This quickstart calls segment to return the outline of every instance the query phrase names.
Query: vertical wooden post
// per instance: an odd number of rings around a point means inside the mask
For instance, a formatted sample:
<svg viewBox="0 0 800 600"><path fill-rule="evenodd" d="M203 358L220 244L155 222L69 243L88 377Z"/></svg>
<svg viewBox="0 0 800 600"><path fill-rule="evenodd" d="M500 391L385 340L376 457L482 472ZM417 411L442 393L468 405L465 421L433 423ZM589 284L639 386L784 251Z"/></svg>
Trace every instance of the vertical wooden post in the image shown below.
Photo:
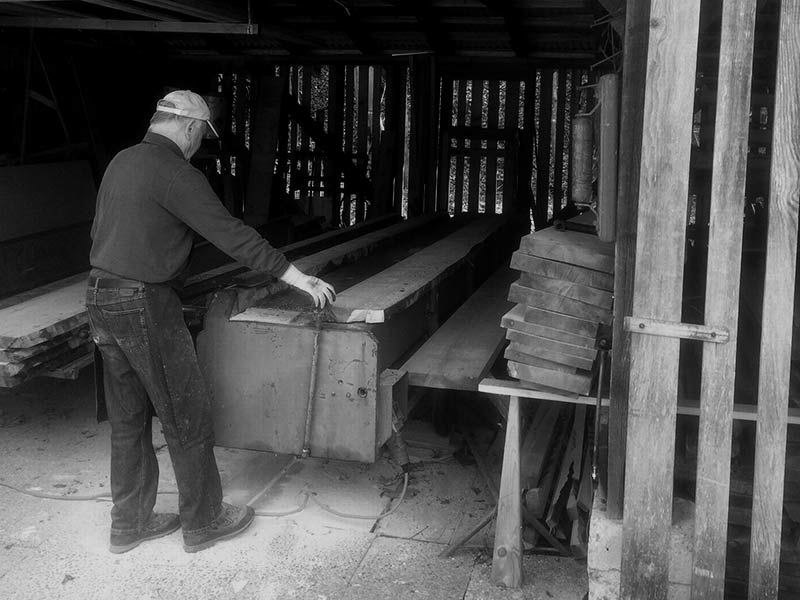
<svg viewBox="0 0 800 600"><path fill-rule="evenodd" d="M440 104L440 118L439 129L440 133L437 172L438 184L436 211L447 211L449 207L450 187L450 129L452 121L453 101L453 79L445 76L442 80L442 86Z"/></svg>
<svg viewBox="0 0 800 600"><path fill-rule="evenodd" d="M251 114L251 155L245 203L245 218L248 223L255 226L265 223L268 219L277 145L279 124L283 110L287 78L277 78L271 73L258 77L255 93L250 94L253 99L253 108Z"/></svg>
<svg viewBox="0 0 800 600"><path fill-rule="evenodd" d="M329 65L328 101L327 131L338 148L342 150L343 138L343 111L345 86L344 85L344 67L339 64ZM333 226L349 225L349 221L342 222L340 212L342 199L341 188L341 173L336 167L333 160L326 160L324 166L325 170L323 178L325 183L322 187L329 193L332 204ZM349 211L347 211L343 218L349 217Z"/></svg>
<svg viewBox="0 0 800 600"><path fill-rule="evenodd" d="M469 213L476 215L479 211L480 179L482 161L481 154L481 139L478 137L472 137L470 141L469 168L469 190L468 203ZM470 126L474 128L480 128L482 125L484 80L472 80L471 87Z"/></svg>
<svg viewBox="0 0 800 600"><path fill-rule="evenodd" d="M616 219L619 120L619 95L618 78L616 74L607 74L600 77L599 88L600 116L600 136L598 142L599 149L598 202L597 234L600 239L608 242L615 241Z"/></svg>
<svg viewBox="0 0 800 600"><path fill-rule="evenodd" d="M519 588L522 583L521 491L520 484L520 424L519 397L511 396L509 402L499 497L497 509L498 513L496 525L494 551L492 565L492 581L510 588Z"/></svg>
<svg viewBox="0 0 800 600"><path fill-rule="evenodd" d="M485 185L486 194L485 207L486 214L496 214L497 155L498 140L497 133L499 118L499 80L490 80L488 84L487 119L487 128L490 132L487 142L487 151Z"/></svg>
<svg viewBox="0 0 800 600"><path fill-rule="evenodd" d="M554 167L553 172L553 211L554 213L562 208L564 194L563 187L565 132L565 118L567 117L566 88L567 69L559 69L557 72L558 81L556 97L557 101L556 106L556 119L554 138L555 145L553 163Z"/></svg>
<svg viewBox="0 0 800 600"><path fill-rule="evenodd" d="M368 141L371 127L369 99L370 97L370 67L366 66L360 66L356 72L357 78L358 107L357 134L356 150L358 155L357 163L362 171L366 173L369 162L367 154L368 150ZM365 213L366 209L365 205L364 198L358 198L356 206L356 222L362 222L365 218Z"/></svg>
<svg viewBox="0 0 800 600"><path fill-rule="evenodd" d="M440 94L439 79L439 70L435 58L430 57L429 84L430 93L427 104L430 127L426 140L427 144L427 163L426 168L427 178L425 182L423 210L427 213L434 212L436 208L436 185L437 181L436 160L439 137L439 98Z"/></svg>
<svg viewBox="0 0 800 600"><path fill-rule="evenodd" d="M519 81L506 81L505 116L504 127L508 133L505 146L506 150L503 162L503 200L502 213L513 211L518 182L517 177L518 168L517 164L518 158L517 145L519 137L519 112L520 86Z"/></svg>
<svg viewBox="0 0 800 600"><path fill-rule="evenodd" d="M731 439L732 433L739 289L742 240L742 201L744 197L747 160L748 119L750 104L756 0L730 0L723 5L712 182L705 317L706 325L728 328L732 340L725 344L705 344L703 355L699 427L694 550L692 577L692 594L694 598L723 600L724 594L730 479Z"/></svg>
<svg viewBox="0 0 800 600"><path fill-rule="evenodd" d="M536 195L533 213L534 223L537 230L545 226L548 214L550 175L552 123L553 69L543 69L541 73L541 85L539 95L539 114L536 141Z"/></svg>
<svg viewBox="0 0 800 600"><path fill-rule="evenodd" d="M695 74L692 66L696 64L700 0L683 1L653 0L649 23L650 30L645 91L638 229L633 314L674 322L681 321L684 242ZM672 502L679 349L679 338L631 333L630 411L627 450L621 579L621 598L662 600L667 597ZM671 240L669 244L654 244L655 239Z"/></svg>
<svg viewBox="0 0 800 600"><path fill-rule="evenodd" d="M344 79L343 84L344 89L342 102L343 114L343 135L342 146L347 159L352 161L354 134L355 85L354 80L355 67L351 66L345 66L343 74ZM342 199L342 222L344 226L350 226L352 213L351 209L352 199L352 194L349 189L345 189Z"/></svg>
<svg viewBox="0 0 800 600"><path fill-rule="evenodd" d="M625 39L624 46L622 103L618 183L617 236L615 254L613 340L609 418L607 492L607 512L610 519L622 519L627 429L630 363L630 336L623 328L624 317L632 315L634 266L636 255L636 239L644 101L644 84L646 76L650 7L650 0L631 2L626 12Z"/></svg>
<svg viewBox="0 0 800 600"><path fill-rule="evenodd" d="M431 105L434 95L431 78L432 66L432 58L425 56L415 56L412 60L410 144L409 168L408 209L409 216L421 215L424 211L426 191L431 161L429 154L433 123L431 119Z"/></svg>
<svg viewBox="0 0 800 600"><path fill-rule="evenodd" d="M762 324L752 517L749 587L749 599L774 599L778 597L785 462L792 332L791 326L794 303L798 217L800 206L800 101L800 1L781 2L773 134L773 154L770 176L770 192L765 284Z"/></svg>
<svg viewBox="0 0 800 600"><path fill-rule="evenodd" d="M308 132L301 128L301 143L300 148L303 157L301 161L302 183L305 188L305 192L311 205L311 198L315 197L317 193L309 189L308 183L313 161L309 160L310 138ZM312 75L312 67L309 65L302 65L302 89L301 103L308 108L310 113L312 112L311 101Z"/></svg>
<svg viewBox="0 0 800 600"><path fill-rule="evenodd" d="M464 183L464 156L465 142L463 137L459 137L457 144L457 148L455 172L454 207L454 214L460 214L463 209ZM458 81L457 108L456 125L461 126L465 125L467 112L466 105L466 91L467 81L462 79Z"/></svg>

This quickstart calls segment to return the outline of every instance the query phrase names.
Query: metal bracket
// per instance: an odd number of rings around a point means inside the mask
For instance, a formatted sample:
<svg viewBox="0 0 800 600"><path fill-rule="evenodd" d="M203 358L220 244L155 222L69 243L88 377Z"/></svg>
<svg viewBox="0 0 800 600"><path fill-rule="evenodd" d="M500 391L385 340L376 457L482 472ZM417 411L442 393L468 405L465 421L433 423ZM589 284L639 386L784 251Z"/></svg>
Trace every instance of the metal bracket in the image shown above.
<svg viewBox="0 0 800 600"><path fill-rule="evenodd" d="M685 339L697 340L714 343L727 343L730 339L730 333L727 328L685 323L674 322L629 316L624 318L624 329L629 332Z"/></svg>

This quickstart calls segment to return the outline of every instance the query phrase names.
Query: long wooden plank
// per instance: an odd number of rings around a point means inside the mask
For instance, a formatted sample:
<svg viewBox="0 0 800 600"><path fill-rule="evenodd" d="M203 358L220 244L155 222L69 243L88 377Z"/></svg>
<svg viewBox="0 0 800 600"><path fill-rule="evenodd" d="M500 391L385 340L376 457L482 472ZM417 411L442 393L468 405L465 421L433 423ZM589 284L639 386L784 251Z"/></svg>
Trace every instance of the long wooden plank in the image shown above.
<svg viewBox="0 0 800 600"><path fill-rule="evenodd" d="M86 279L85 273L62 280L63 285L58 287L50 286L50 291L9 306L0 310L0 348L9 349L28 348L85 325L88 321L85 309Z"/></svg>
<svg viewBox="0 0 800 600"><path fill-rule="evenodd" d="M609 518L618 520L622 517L627 426L630 355L630 335L623 330L623 318L631 314L635 257L637 210L644 96L644 86L649 28L647 24L650 13L650 0L640 0L626 7L623 70L622 106L619 157L617 241L615 245L615 276L613 289L615 294L613 333L614 353L611 368L611 392L612 404L609 412L607 506Z"/></svg>
<svg viewBox="0 0 800 600"><path fill-rule="evenodd" d="M577 317L589 321L611 323L611 310L602 308L563 296L524 286L519 283L515 283L510 286L508 299L514 302L533 307L540 307L555 312Z"/></svg>
<svg viewBox="0 0 800 600"><path fill-rule="evenodd" d="M339 295L333 309L339 321L376 323L383 322L390 314L411 305L425 291L434 285L467 258L473 248L497 232L509 221L503 216L488 216L477 219L445 238L417 252L408 258L349 288Z"/></svg>
<svg viewBox="0 0 800 600"><path fill-rule="evenodd" d="M774 117L773 154L770 176L770 191L765 284L760 357L752 524L749 578L749 599L778 598L781 524L787 430L787 405L793 329L786 324L795 309L794 303L798 216L800 205L800 43L800 0L785 0L781 4Z"/></svg>
<svg viewBox="0 0 800 600"><path fill-rule="evenodd" d="M533 233L522 238L520 246L520 251L530 255L610 273L614 273L614 247L612 243L603 242L593 235L569 230L557 230L554 226Z"/></svg>
<svg viewBox="0 0 800 600"><path fill-rule="evenodd" d="M747 143L756 5L756 0L735 0L723 4L718 97L716 115L709 237L705 324L727 328L735 341L737 331L742 236L740 199L744 196L748 147ZM723 600L725 588L725 562L727 541L732 423L736 358L736 343L730 342L725 344L704 344L703 355L699 428L694 550L692 574L692 597Z"/></svg>
<svg viewBox="0 0 800 600"><path fill-rule="evenodd" d="M570 374L559 371L554 371L520 363L509 361L508 366L509 374L513 377L539 385L545 386L549 388L558 389L579 394L589 394L591 383L591 377L587 375L574 374Z"/></svg>
<svg viewBox="0 0 800 600"><path fill-rule="evenodd" d="M498 501L498 509L492 565L492 582L511 588L519 588L522 583L522 547L520 469L520 428L519 398L511 395L510 399L505 439L500 489Z"/></svg>
<svg viewBox="0 0 800 600"><path fill-rule="evenodd" d="M566 263L529 255L517 250L512 256L511 267L519 271L568 281L607 291L614 291L614 276L611 274Z"/></svg>
<svg viewBox="0 0 800 600"><path fill-rule="evenodd" d="M556 278L527 273L522 273L519 279L521 285L576 300L610 310L613 304L613 293Z"/></svg>
<svg viewBox="0 0 800 600"><path fill-rule="evenodd" d="M681 318L685 226L694 90L700 0L680 2L653 0L649 23L650 28L643 128L637 247L633 315L675 321ZM679 340L643 335L632 335L631 351L630 401L621 572L621 598L666 599L669 583L669 538L671 525ZM670 240L670 244L656 244L654 240Z"/></svg>
<svg viewBox="0 0 800 600"><path fill-rule="evenodd" d="M480 380L484 378L495 361L505 343L504 332L500 324L502 316L511 304L506 300L507 290L515 274L510 269L503 267L492 276L462 304L459 308L414 354L400 369L408 372L409 383L415 386L476 391Z"/></svg>
<svg viewBox="0 0 800 600"><path fill-rule="evenodd" d="M596 340L594 336L585 336L535 323L530 323L524 320L526 307L522 305L517 305L502 317L501 324L505 328L514 330L531 335L542 337L588 348L594 348L596 344Z"/></svg>
<svg viewBox="0 0 800 600"><path fill-rule="evenodd" d="M386 228L360 236L354 239L301 258L294 261L296 268L309 275L321 275L340 265L350 263L373 252L377 248L414 231L433 224L444 217L439 214L430 214L407 220ZM267 275L254 273L254 277L249 278L248 285L252 286L247 290L239 289L239 307L245 312L239 313L247 321L247 315L255 316L261 310L256 307L251 308L256 301L286 287L285 284Z"/></svg>

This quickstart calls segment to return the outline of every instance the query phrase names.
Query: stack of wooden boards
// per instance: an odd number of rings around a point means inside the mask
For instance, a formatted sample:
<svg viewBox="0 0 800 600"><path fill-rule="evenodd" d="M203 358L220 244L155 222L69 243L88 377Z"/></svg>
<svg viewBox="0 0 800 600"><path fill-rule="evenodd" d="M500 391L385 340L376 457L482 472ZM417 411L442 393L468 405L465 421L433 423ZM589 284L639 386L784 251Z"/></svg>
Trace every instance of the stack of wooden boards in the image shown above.
<svg viewBox="0 0 800 600"><path fill-rule="evenodd" d="M550 227L530 234L522 238L519 250L512 257L511 267L521 273L518 281L510 286L508 299L517 305L501 319L510 343L505 352L510 375L539 388L588 395L592 381L592 370L596 354L596 337L599 323L611 323L613 295L614 244L601 241L593 234Z"/></svg>
<svg viewBox="0 0 800 600"><path fill-rule="evenodd" d="M0 387L14 387L37 375L46 375L65 378L75 378L80 369L92 361L93 343L89 334L85 300L87 273L82 273L0 301Z"/></svg>
<svg viewBox="0 0 800 600"><path fill-rule="evenodd" d="M553 548L582 559L586 556L587 540L587 526L592 503L593 490L591 474L592 466L591 456L592 420L586 405L541 401L533 401L530 424L522 440L520 452L520 481L523 493L522 515L525 522L535 527L527 530L526 540L535 545L541 535Z"/></svg>

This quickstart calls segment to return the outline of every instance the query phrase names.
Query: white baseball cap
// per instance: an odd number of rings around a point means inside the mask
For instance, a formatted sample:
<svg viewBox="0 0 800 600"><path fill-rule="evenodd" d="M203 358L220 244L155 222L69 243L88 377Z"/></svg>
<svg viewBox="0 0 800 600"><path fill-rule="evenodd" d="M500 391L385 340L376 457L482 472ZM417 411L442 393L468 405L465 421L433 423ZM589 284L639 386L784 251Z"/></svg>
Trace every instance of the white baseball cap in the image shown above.
<svg viewBox="0 0 800 600"><path fill-rule="evenodd" d="M189 90L177 90L167 94L157 102L156 111L169 113L193 119L201 120L205 122L215 137L220 138L210 119L211 115L209 108L203 97Z"/></svg>

